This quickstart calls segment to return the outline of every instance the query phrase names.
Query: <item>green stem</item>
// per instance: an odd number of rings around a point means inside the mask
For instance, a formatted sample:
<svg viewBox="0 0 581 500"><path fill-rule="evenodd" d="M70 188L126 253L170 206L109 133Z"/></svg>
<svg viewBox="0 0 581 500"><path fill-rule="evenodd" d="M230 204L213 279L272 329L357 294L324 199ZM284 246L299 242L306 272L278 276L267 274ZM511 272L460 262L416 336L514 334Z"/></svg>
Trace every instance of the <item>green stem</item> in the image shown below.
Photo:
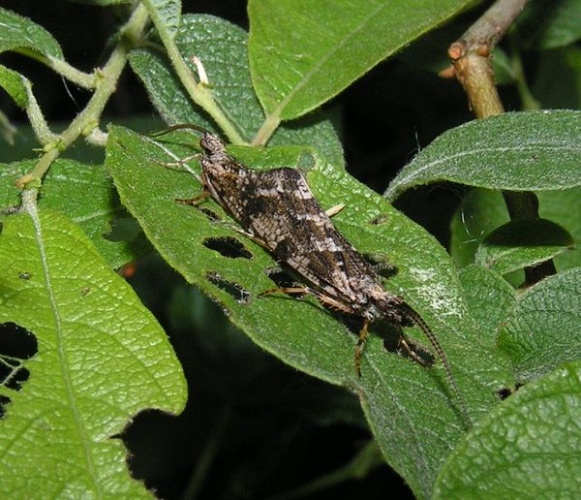
<svg viewBox="0 0 581 500"><path fill-rule="evenodd" d="M523 110L537 110L541 109L539 102L535 99L528 85L522 64L522 61L516 43L511 43L512 51L511 64L515 79L516 86L521 100Z"/></svg>
<svg viewBox="0 0 581 500"><path fill-rule="evenodd" d="M15 49L15 52L22 54L31 59L34 59L50 68L74 84L86 89L93 89L95 86L95 75L91 73L86 73L77 69L62 59L56 58L52 56L46 56L37 52L27 48Z"/></svg>
<svg viewBox="0 0 581 500"><path fill-rule="evenodd" d="M45 119L32 91L32 87L28 79L23 78L23 83L25 87L27 95L27 101L26 112L32 128L40 143L46 145L58 140L58 136L51 131L49 126Z"/></svg>
<svg viewBox="0 0 581 500"><path fill-rule="evenodd" d="M278 116L270 115L266 119L261 127L252 141L252 145L257 146L264 146L278 127L280 123L280 119Z"/></svg>
<svg viewBox="0 0 581 500"><path fill-rule="evenodd" d="M72 66L65 61L51 57L47 57L47 65L57 73L76 85L86 89L91 89L95 88L96 80L94 73L85 73Z"/></svg>
<svg viewBox="0 0 581 500"><path fill-rule="evenodd" d="M39 138L43 144L45 153L36 165L34 169L17 181L17 187L25 188L30 185L37 185L48 170L55 159L82 134L88 135L91 131L97 127L102 113L109 99L115 90L122 71L126 65L129 52L137 43L141 39L148 20L147 10L140 4L135 10L126 24L122 29L118 44L104 67L96 72L96 88L92 97L83 111L78 114L64 132L57 136L50 136L51 141L46 143L46 136Z"/></svg>
<svg viewBox="0 0 581 500"><path fill-rule="evenodd" d="M219 127L233 144L241 144L245 142L241 135L214 99L209 88L203 83L197 82L192 72L184 60L174 40L173 34L168 31L156 8L152 5L151 0L142 0L147 9L154 25L166 50L171 63L177 75L186 91L193 102L199 106L211 116Z"/></svg>

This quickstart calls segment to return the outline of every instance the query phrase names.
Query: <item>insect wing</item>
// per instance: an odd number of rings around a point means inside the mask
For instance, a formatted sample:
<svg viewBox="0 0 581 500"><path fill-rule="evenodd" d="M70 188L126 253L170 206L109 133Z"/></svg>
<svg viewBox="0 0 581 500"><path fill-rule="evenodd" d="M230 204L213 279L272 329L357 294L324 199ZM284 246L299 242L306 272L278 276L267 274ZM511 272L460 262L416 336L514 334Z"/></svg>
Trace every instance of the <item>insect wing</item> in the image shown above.
<svg viewBox="0 0 581 500"><path fill-rule="evenodd" d="M253 208L249 213L247 223L250 231L265 242L266 246L281 262L285 263L317 289L343 302L367 301L351 288L354 276L358 281L367 280L376 285L375 274L369 265L346 239L337 231L328 215L324 212L314 197L303 175L295 169L282 168L256 174L255 182L256 190L243 194L247 200L252 200Z"/></svg>

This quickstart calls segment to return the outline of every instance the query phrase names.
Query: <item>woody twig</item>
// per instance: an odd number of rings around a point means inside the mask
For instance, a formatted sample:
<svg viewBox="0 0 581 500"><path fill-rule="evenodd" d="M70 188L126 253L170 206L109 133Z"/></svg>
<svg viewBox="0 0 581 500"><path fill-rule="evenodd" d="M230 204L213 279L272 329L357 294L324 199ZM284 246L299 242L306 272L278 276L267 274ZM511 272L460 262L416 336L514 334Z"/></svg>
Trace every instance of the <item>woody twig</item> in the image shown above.
<svg viewBox="0 0 581 500"><path fill-rule="evenodd" d="M444 77L456 77L466 92L470 107L478 119L504 113L504 109L497 90L492 66L491 55L494 48L527 4L528 0L498 0L456 41L451 44L447 52L453 65L440 74ZM503 194L511 219L534 219L539 217L537 196L531 192L512 192L504 191ZM553 261L549 260L534 267L525 268L525 285L530 285L539 281L543 278L556 272Z"/></svg>
<svg viewBox="0 0 581 500"><path fill-rule="evenodd" d="M449 46L448 53L452 63L452 67L442 72L442 76L455 76L463 87L468 96L470 107L478 118L501 114L504 110L497 91L492 67L491 56L493 49L526 5L529 0L499 0L489 9L456 41Z"/></svg>

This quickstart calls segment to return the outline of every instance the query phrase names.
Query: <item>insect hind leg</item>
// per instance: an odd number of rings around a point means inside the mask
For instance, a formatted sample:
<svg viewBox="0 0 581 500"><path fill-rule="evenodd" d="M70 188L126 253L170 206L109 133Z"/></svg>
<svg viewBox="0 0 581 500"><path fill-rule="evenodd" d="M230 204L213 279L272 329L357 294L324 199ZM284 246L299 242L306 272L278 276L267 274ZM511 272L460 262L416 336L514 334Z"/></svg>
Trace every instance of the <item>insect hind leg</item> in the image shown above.
<svg viewBox="0 0 581 500"><path fill-rule="evenodd" d="M258 297L262 297L276 293L284 293L292 295L311 295L316 297L320 303L329 308L346 314L353 314L352 310L345 307L342 303L315 290L306 286L293 286L289 287L280 287L267 290L260 293ZM354 363L357 376L361 378L361 361L367 339L369 335L368 327L369 323L369 319L364 319L364 323L359 332L359 337L355 347Z"/></svg>
<svg viewBox="0 0 581 500"><path fill-rule="evenodd" d="M362 327L359 333L359 337L357 342L355 346L355 369L358 377L361 377L361 360L363 355L364 349L369 333L368 328L369 324L369 320L365 319Z"/></svg>

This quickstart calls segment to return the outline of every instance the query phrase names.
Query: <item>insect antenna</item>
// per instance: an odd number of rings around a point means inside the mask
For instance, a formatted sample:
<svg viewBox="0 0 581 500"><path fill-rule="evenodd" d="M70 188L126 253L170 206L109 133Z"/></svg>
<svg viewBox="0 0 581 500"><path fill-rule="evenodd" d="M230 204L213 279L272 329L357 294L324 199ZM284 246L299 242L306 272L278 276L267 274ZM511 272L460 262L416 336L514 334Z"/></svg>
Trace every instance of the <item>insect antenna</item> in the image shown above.
<svg viewBox="0 0 581 500"><path fill-rule="evenodd" d="M168 127L162 130L151 134L154 137L164 135L171 132L178 130L188 129L197 131L205 134L210 133L210 131L200 126L194 124L185 123L181 124L176 124Z"/></svg>
<svg viewBox="0 0 581 500"><path fill-rule="evenodd" d="M440 359L444 368L448 382L461 406L461 410L464 417L465 421L469 428L472 428L472 423L468 413L467 407L456 382L451 366L440 343L428 325L418 313L405 302L402 306L409 320L413 322L416 326L420 328L431 344L436 354Z"/></svg>
<svg viewBox="0 0 581 500"><path fill-rule="evenodd" d="M156 138L178 130L194 130L203 134L203 137L211 136L213 134L206 129L200 126L193 124L185 123L183 124L176 124L168 127L162 130L156 131L149 134L152 137ZM163 164L167 167L174 167L178 166L184 169L201 183L203 182L200 177L192 168L187 165L187 162L199 157L202 153L199 152L185 158L180 158L173 162ZM179 200L180 202L188 204L197 205L195 204L208 195L203 194L194 200ZM203 144L201 144L202 150L204 149ZM175 158L173 154L170 155Z"/></svg>

